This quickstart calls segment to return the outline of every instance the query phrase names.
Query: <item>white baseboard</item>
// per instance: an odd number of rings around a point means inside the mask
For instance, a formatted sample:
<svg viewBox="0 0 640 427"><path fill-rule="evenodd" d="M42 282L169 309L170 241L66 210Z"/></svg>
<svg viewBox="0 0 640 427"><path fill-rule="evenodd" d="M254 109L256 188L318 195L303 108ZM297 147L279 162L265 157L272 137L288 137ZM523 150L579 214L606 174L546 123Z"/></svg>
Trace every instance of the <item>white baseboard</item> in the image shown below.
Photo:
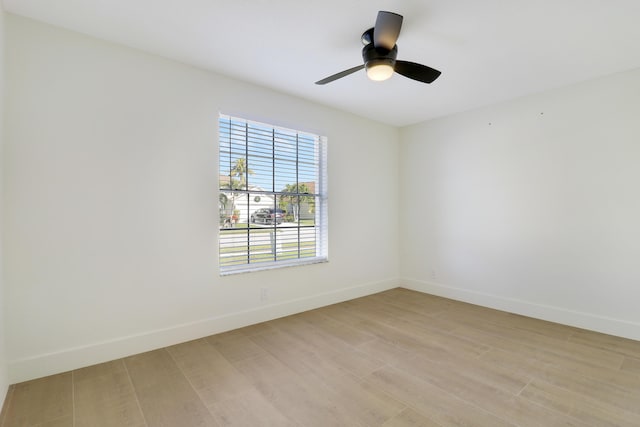
<svg viewBox="0 0 640 427"><path fill-rule="evenodd" d="M399 286L399 279L389 279L382 281L364 284L302 298L262 306L239 312L222 315L144 333L86 345L8 362L9 382L12 384L63 372L136 354L227 331L297 313L325 306L395 288Z"/></svg>
<svg viewBox="0 0 640 427"><path fill-rule="evenodd" d="M543 305L526 301L462 289L431 282L407 278L401 278L401 287L412 290L495 309L548 321L590 330L640 341L640 323L586 313L555 306Z"/></svg>

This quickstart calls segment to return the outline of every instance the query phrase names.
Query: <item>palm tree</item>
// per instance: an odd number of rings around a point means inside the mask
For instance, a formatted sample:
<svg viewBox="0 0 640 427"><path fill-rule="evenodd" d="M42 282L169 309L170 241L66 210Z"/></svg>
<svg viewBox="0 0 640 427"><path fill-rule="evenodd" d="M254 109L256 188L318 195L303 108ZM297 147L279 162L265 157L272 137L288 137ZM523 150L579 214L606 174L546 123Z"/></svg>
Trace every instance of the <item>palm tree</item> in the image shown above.
<svg viewBox="0 0 640 427"><path fill-rule="evenodd" d="M229 174L228 181L226 179L220 182L220 189L230 189L231 213L236 211L235 201L240 194L232 190L248 190L247 183L247 175L253 175L253 171L247 167L247 162L245 158L238 158L235 163ZM226 209L226 202L225 204L225 211ZM221 193L222 196L225 193Z"/></svg>
<svg viewBox="0 0 640 427"><path fill-rule="evenodd" d="M293 214L295 223L299 221L299 217L300 205L304 202L310 202L314 199L309 194L310 192L307 184L303 183L297 184L287 184L283 190L283 193L289 193L289 194L281 196L280 200L281 206L291 206L291 210Z"/></svg>
<svg viewBox="0 0 640 427"><path fill-rule="evenodd" d="M247 181L246 177L249 175L253 175L253 171L247 167L247 162L245 158L238 158L234 166L230 172L230 177L238 177L237 183L237 187L233 187L234 189L247 190ZM230 179L230 182L233 183L233 179Z"/></svg>

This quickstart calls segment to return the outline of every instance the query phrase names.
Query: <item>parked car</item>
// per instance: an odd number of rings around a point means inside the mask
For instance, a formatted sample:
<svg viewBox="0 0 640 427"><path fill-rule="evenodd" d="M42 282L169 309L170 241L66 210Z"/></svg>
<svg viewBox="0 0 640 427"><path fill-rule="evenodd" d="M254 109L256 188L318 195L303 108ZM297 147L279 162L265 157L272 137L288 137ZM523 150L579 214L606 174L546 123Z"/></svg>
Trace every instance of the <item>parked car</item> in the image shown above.
<svg viewBox="0 0 640 427"><path fill-rule="evenodd" d="M250 219L251 223L274 224L282 224L284 216L284 212L280 209L266 208L256 210L251 216Z"/></svg>

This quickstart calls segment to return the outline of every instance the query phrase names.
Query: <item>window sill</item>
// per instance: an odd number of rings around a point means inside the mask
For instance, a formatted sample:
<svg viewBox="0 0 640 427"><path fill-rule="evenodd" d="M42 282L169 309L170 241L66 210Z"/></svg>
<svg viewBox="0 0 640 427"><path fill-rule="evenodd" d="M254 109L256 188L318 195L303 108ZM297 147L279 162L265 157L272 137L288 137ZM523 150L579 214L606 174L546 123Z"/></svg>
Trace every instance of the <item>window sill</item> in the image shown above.
<svg viewBox="0 0 640 427"><path fill-rule="evenodd" d="M307 265L322 263L328 263L328 257L316 257L314 258L306 258L302 260L282 261L258 263L248 265L246 264L236 266L224 267L220 267L220 276L224 276L268 270Z"/></svg>

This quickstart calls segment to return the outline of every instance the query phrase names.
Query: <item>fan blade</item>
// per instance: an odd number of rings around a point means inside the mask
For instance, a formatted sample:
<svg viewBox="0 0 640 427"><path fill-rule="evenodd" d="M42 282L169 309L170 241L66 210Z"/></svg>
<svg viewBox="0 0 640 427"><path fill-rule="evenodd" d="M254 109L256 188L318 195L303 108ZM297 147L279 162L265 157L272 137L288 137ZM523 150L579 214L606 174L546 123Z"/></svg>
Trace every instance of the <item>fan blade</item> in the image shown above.
<svg viewBox="0 0 640 427"><path fill-rule="evenodd" d="M399 36L403 19L402 15L397 14L385 11L379 11L377 17L373 33L373 43L376 48L384 48L390 51L394 47Z"/></svg>
<svg viewBox="0 0 640 427"><path fill-rule="evenodd" d="M360 70L364 68L364 65L360 65L343 71L323 79L316 82L314 83L318 85L323 85L351 74Z"/></svg>
<svg viewBox="0 0 640 427"><path fill-rule="evenodd" d="M441 72L427 66L407 61L396 60L394 71L408 78L426 83L431 83L437 79L440 76Z"/></svg>

